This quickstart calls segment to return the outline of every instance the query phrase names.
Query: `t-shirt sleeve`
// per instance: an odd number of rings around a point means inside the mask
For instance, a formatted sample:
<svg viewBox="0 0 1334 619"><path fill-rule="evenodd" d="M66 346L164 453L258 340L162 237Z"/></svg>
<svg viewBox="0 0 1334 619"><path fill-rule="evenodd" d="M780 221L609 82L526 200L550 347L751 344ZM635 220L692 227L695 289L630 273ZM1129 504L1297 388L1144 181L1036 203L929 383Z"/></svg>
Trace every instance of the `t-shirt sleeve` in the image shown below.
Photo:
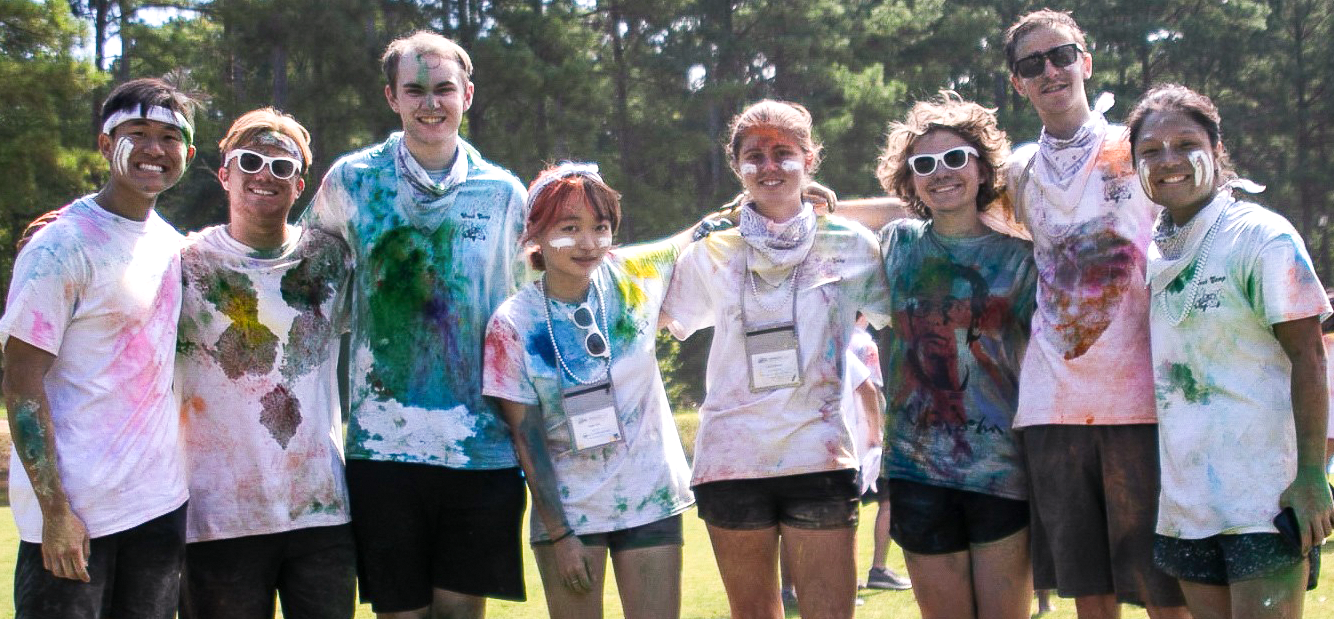
<svg viewBox="0 0 1334 619"><path fill-rule="evenodd" d="M326 175L310 204L299 219L302 226L324 231L346 241L351 245L349 226L354 206L348 193L342 183L343 165L336 163Z"/></svg>
<svg viewBox="0 0 1334 619"><path fill-rule="evenodd" d="M46 242L54 235L47 234L26 246L16 259L4 314L0 319L0 347L7 345L11 336L54 355L59 354L64 335L72 320L87 277L86 266L77 250L62 244Z"/></svg>
<svg viewBox="0 0 1334 619"><path fill-rule="evenodd" d="M1037 272L1034 257L1030 246L1029 250L1017 264L1015 284L1012 291L1011 306L1017 324L1022 325L1023 332L1027 334L1031 328L1032 317L1036 307Z"/></svg>
<svg viewBox="0 0 1334 619"><path fill-rule="evenodd" d="M862 278L860 294L861 300L859 309L866 317L873 328L880 329L890 324L892 308L889 283L881 256L880 245L869 231L864 234L865 244L857 250L863 253L861 259L865 261L866 267Z"/></svg>
<svg viewBox="0 0 1334 619"><path fill-rule="evenodd" d="M1294 229L1289 228L1267 239L1256 253L1251 271L1250 284L1252 307L1269 325L1316 316L1322 320L1330 315L1330 306L1323 287L1315 272L1303 241Z"/></svg>
<svg viewBox="0 0 1334 619"><path fill-rule="evenodd" d="M681 253L680 248L668 239L620 247L615 250L617 256L623 261L628 272L638 279L653 279L670 280Z"/></svg>
<svg viewBox="0 0 1334 619"><path fill-rule="evenodd" d="M524 348L516 326L503 314L503 308L490 318L485 338L484 350L483 394L489 396L530 405L538 403L538 398L527 373Z"/></svg>
<svg viewBox="0 0 1334 619"><path fill-rule="evenodd" d="M527 198L526 189L515 180L514 189L510 194L506 209L508 223L502 241L504 247L508 249L509 283L506 289L506 295L512 294L528 282L536 281L540 277L540 273L530 265L524 247L520 246L527 216L526 206Z"/></svg>
<svg viewBox="0 0 1334 619"><path fill-rule="evenodd" d="M690 244L681 254L676 264L661 311L671 319L667 323L670 331L676 339L684 340L696 331L713 325L714 319L710 294L706 287L710 285L704 278L702 272L708 259L708 247L709 239Z"/></svg>

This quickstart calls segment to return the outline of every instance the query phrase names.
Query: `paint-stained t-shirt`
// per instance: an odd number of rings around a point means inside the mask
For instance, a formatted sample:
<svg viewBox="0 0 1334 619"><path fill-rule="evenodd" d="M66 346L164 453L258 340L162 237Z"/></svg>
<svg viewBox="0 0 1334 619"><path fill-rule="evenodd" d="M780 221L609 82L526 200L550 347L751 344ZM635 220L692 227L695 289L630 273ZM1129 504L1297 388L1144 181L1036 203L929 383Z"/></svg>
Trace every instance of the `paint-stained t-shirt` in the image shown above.
<svg viewBox="0 0 1334 619"><path fill-rule="evenodd" d="M1113 425L1155 422L1148 322L1148 294L1144 278L1147 248L1157 207L1144 195L1133 169L1127 133L1123 127L1108 125L1100 114L1096 114L1070 144L1053 140L1017 149L1007 165L1008 184L1019 215L1032 232L1037 270L1037 303L1032 324L1031 340L1023 365L1016 427L1044 424Z"/></svg>
<svg viewBox="0 0 1334 619"><path fill-rule="evenodd" d="M572 451L571 426L560 391L580 387L580 381L594 381L605 373L606 359L588 355L583 344L591 330L578 327L570 317L579 304L550 300L550 331L543 308L544 296L537 282L525 286L499 308L488 326L484 380L484 394L542 408L545 434L567 522L579 535L615 531L649 524L684 511L694 500L689 488L689 470L664 389L655 354L659 310L678 251L669 242L614 249L594 274L593 283L601 289L608 325L604 321L597 293L591 285L585 303L589 303L600 331L609 331L612 391L624 440L581 451ZM531 536L534 541L550 539L535 509L531 514ZM569 373L559 367L552 338Z"/></svg>
<svg viewBox="0 0 1334 619"><path fill-rule="evenodd" d="M1322 338L1323 345L1326 353L1327 385L1330 397L1329 418L1327 425L1327 439L1334 439L1334 361L1328 361L1334 358L1334 333L1325 333Z"/></svg>
<svg viewBox="0 0 1334 619"><path fill-rule="evenodd" d="M189 467L188 543L276 533L309 527L338 525L349 521L347 493L343 475L341 418L336 376L339 342L347 322L346 292L352 268L350 252L341 240L322 231L288 226L288 242L276 252L258 252L232 239L221 225L191 235L182 254L184 293L178 338L177 387L181 396L181 421Z"/></svg>
<svg viewBox="0 0 1334 619"><path fill-rule="evenodd" d="M411 180L405 166L417 163L398 156L402 133L395 133L384 143L344 157L333 165L303 220L306 225L328 231L346 240L357 262L353 284L350 365L350 406L346 458L439 465L462 469L491 469L518 466L509 435L497 409L482 396L482 351L487 321L496 307L515 289L518 243L524 222L525 189L512 174L482 159L475 149L460 139L455 163L437 192L427 192Z"/></svg>
<svg viewBox="0 0 1334 619"><path fill-rule="evenodd" d="M186 501L187 493L176 399L171 390L178 316L181 305L181 273L179 255L182 236L151 210L145 221L134 221L103 210L90 195L71 203L59 217L42 229L17 256L4 316L0 320L0 347L14 337L57 357L43 381L50 406L61 480L74 513L83 520L92 538L123 531L175 510ZM38 544L42 539L42 515L30 481L16 453L10 452L9 497L21 539ZM21 432L36 420L11 419Z"/></svg>
<svg viewBox="0 0 1334 619"><path fill-rule="evenodd" d="M1329 314L1331 309L1301 237L1285 218L1258 205L1236 200L1225 190L1195 217L1200 225L1185 253L1175 260L1166 260L1155 245L1150 254L1153 354L1159 422L1159 453L1162 480L1157 533L1190 540L1221 534L1276 532L1271 520L1280 512L1278 498L1297 475L1297 448L1290 379L1292 367L1272 329L1273 324Z"/></svg>
<svg viewBox="0 0 1334 619"><path fill-rule="evenodd" d="M1034 310L1036 277L1031 243L995 232L975 237L960 238L937 235L929 222L905 219L890 223L881 232L884 266L890 280L894 322L882 335L887 381L887 421L885 477L1021 500L1027 499L1025 470L1012 424L1018 400L1020 367Z"/></svg>
<svg viewBox="0 0 1334 619"><path fill-rule="evenodd" d="M796 317L789 302L790 287L764 287L756 300L745 267L749 248L737 229L716 233L687 247L680 257L663 310L673 334L680 340L703 328L714 327L706 375L706 395L700 411L692 485L724 480L762 478L859 468L852 425L844 410L844 362L858 310L866 314L872 326L884 325L888 319L888 292L874 234L860 225L836 216L821 216L816 224L814 245L797 268ZM741 294L747 294L745 323L755 330L795 321L801 385L757 392L751 390L741 306Z"/></svg>

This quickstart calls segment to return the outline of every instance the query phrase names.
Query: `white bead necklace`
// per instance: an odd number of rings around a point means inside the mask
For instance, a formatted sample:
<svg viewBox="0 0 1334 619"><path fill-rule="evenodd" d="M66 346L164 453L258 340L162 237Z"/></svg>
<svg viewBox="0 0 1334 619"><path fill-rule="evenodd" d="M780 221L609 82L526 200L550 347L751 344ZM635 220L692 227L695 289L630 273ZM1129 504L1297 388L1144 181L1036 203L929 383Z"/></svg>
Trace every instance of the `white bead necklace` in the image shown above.
<svg viewBox="0 0 1334 619"><path fill-rule="evenodd" d="M601 381L609 375L612 360L611 343L606 308L601 289L596 279L591 279L590 285L596 294L597 301L602 314L603 324L606 328L601 329L607 348L607 359L602 372L594 378L584 379L573 372L566 364L560 351L554 332L550 309L551 300L547 293L544 280L538 282L538 287L542 291L544 301L543 305L547 329L556 359L560 368L578 384L587 385ZM599 327L594 318L594 328Z"/></svg>
<svg viewBox="0 0 1334 619"><path fill-rule="evenodd" d="M1205 277L1204 273L1208 262L1216 232L1228 207L1224 207L1223 211L1219 213L1203 239L1198 257L1194 260L1195 270L1186 288L1186 300L1179 315L1173 317L1167 302L1168 293L1165 288L1158 296L1160 308L1173 326L1179 325L1191 312L1198 301L1201 285Z"/></svg>

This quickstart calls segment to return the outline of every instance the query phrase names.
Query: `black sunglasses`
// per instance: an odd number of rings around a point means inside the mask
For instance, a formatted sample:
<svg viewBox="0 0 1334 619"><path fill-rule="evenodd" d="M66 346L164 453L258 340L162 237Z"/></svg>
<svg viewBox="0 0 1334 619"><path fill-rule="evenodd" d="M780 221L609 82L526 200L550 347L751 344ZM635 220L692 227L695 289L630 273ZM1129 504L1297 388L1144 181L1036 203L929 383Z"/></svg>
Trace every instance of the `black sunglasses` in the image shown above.
<svg viewBox="0 0 1334 619"><path fill-rule="evenodd" d="M1049 59L1053 67L1060 68L1067 67L1074 63L1084 51L1077 43L1069 43L1054 47L1044 52L1037 52L1016 61L1013 65L1013 71L1022 78L1033 78L1042 74L1045 70L1046 63Z"/></svg>

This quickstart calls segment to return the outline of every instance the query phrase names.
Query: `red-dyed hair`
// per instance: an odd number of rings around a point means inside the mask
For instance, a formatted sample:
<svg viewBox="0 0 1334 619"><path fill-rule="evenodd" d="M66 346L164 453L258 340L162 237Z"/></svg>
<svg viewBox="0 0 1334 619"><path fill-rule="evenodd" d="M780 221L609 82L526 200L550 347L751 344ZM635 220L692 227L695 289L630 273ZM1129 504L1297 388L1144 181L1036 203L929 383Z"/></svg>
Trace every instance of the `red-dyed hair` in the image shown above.
<svg viewBox="0 0 1334 619"><path fill-rule="evenodd" d="M541 171L530 186L529 210L523 235L519 243L526 246L545 234L561 219L586 204L598 219L609 221L613 234L618 230L621 217L620 194L596 177L580 173L563 173L557 165ZM545 270L545 265L540 252L530 250L528 257L530 263L536 270ZM563 174L553 181L545 178L555 174ZM534 188L539 192L534 195L530 195Z"/></svg>

